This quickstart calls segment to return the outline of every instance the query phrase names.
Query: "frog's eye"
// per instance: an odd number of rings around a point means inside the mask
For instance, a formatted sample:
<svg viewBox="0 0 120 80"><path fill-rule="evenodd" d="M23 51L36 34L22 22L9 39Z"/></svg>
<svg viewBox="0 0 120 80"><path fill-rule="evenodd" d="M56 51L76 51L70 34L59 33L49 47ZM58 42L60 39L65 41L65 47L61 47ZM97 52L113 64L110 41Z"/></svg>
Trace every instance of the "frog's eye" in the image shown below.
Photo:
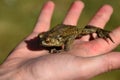
<svg viewBox="0 0 120 80"><path fill-rule="evenodd" d="M60 42L62 40L62 36L60 35L58 35L57 38Z"/></svg>
<svg viewBox="0 0 120 80"><path fill-rule="evenodd" d="M39 36L38 34L39 38L43 38L45 34L45 32L40 33Z"/></svg>
<svg viewBox="0 0 120 80"><path fill-rule="evenodd" d="M39 38L42 38L44 36L41 34L39 34Z"/></svg>
<svg viewBox="0 0 120 80"><path fill-rule="evenodd" d="M48 44L50 42L50 38L47 38L46 41Z"/></svg>
<svg viewBox="0 0 120 80"><path fill-rule="evenodd" d="M61 37L61 35L57 35L57 38Z"/></svg>
<svg viewBox="0 0 120 80"><path fill-rule="evenodd" d="M63 37L61 35L57 35L57 39L59 39Z"/></svg>

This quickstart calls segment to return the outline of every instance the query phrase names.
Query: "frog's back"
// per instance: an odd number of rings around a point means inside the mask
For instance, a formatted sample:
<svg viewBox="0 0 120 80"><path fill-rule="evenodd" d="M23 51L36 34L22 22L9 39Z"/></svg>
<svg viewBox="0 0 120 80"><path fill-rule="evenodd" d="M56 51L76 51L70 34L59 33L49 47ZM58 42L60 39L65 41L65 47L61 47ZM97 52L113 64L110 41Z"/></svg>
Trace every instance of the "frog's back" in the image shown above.
<svg viewBox="0 0 120 80"><path fill-rule="evenodd" d="M75 26L68 25L60 24L56 26L52 29L51 30L52 35L59 35L64 37L74 35L76 35L80 32L78 31L79 29Z"/></svg>

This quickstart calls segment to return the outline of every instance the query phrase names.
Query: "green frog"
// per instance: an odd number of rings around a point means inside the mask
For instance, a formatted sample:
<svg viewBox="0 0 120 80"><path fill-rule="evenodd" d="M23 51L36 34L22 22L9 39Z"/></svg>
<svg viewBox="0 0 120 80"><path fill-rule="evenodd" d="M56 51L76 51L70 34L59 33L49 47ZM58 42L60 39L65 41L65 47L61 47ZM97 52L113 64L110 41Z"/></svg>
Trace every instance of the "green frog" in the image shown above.
<svg viewBox="0 0 120 80"><path fill-rule="evenodd" d="M92 34L92 33L96 33L99 38L102 38L106 40L108 38L113 42L114 42L110 36L109 33L111 32L106 30L90 25L86 25L84 28L76 27L78 26L68 25L63 24L59 24L57 25L50 30L46 32L43 32L38 35L39 39L39 45L44 47L48 49L50 53L58 53L62 51L68 51L70 49L71 45L76 38L79 38L85 35Z"/></svg>

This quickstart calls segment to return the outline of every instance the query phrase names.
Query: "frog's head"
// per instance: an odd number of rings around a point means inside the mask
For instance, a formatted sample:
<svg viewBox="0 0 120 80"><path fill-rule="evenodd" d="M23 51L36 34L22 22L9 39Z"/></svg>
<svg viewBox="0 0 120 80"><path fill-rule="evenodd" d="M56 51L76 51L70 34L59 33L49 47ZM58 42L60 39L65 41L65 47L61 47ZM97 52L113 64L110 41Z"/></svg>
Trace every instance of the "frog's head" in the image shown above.
<svg viewBox="0 0 120 80"><path fill-rule="evenodd" d="M58 37L57 39L55 38L48 37L42 41L42 45L45 46L61 46L63 42L62 43Z"/></svg>
<svg viewBox="0 0 120 80"><path fill-rule="evenodd" d="M61 46L63 43L62 39L60 38L62 37L57 36L57 38L52 36L47 36L39 35L40 40L40 44L43 46L49 47L50 45L50 47L55 46Z"/></svg>

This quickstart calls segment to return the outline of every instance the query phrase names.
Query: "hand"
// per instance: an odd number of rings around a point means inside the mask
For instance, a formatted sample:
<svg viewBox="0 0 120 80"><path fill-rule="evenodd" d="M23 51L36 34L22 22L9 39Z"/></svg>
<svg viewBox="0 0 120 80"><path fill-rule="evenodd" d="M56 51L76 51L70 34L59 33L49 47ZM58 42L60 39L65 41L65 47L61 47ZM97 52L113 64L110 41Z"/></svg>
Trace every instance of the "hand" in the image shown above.
<svg viewBox="0 0 120 80"><path fill-rule="evenodd" d="M72 46L74 47L70 50L71 51L60 53L62 54L49 54L47 50L33 50L29 49L26 42L24 41L33 39L40 33L49 30L50 26L51 17L54 9L54 4L52 1L48 1L44 6L40 14L40 16L36 25L32 33L15 48L11 53L6 60L0 67L0 78L3 80L9 80L7 79L16 80L65 80L83 80L90 79L95 76L108 71L111 70L120 68L120 52L112 52L113 49L120 44L120 27L114 30L110 34L115 43L112 43L109 39L109 43L102 39L101 38L90 41L88 36L86 36L78 40L75 40ZM104 5L96 14L88 24L96 26L98 26L102 29L108 21L113 11L112 7L108 5ZM73 25L77 25L77 22L81 12L84 6L83 2L79 1L75 1L72 5L63 22L65 24ZM35 44L37 43L33 43L33 48L35 49Z"/></svg>

